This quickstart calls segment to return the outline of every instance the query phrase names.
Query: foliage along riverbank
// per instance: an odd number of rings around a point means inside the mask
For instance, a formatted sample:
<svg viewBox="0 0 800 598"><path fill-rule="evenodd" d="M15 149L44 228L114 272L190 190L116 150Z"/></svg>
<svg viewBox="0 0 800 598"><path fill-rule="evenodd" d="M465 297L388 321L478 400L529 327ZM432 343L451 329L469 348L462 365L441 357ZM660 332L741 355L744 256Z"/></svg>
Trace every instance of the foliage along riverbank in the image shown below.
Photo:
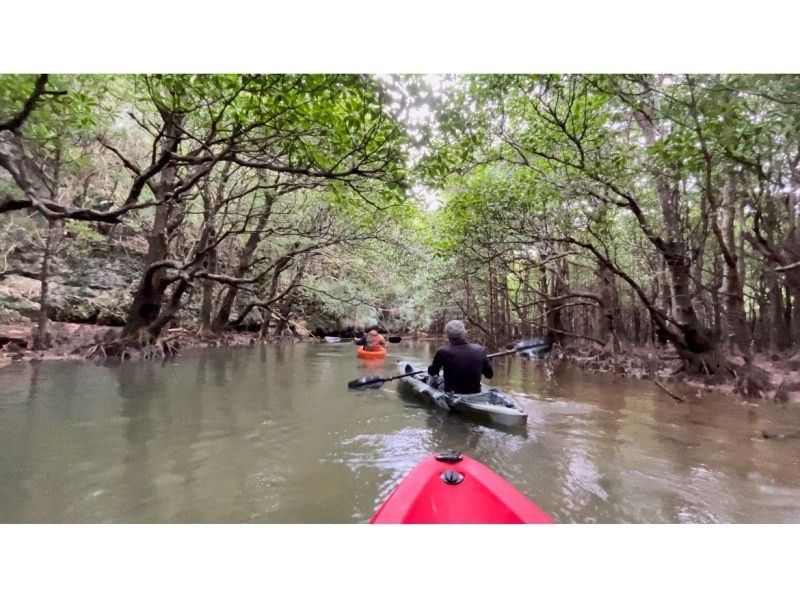
<svg viewBox="0 0 800 598"><path fill-rule="evenodd" d="M569 349L558 348L546 359L566 361L586 370L613 374L622 377L651 380L664 392L664 396L680 402L692 403L702 399L702 392L734 394L734 384L711 384L697 377L691 378L674 371L680 367L680 357L676 354L659 354L646 349L631 350L612 359L586 348L581 349L573 347ZM105 363L108 357L96 349L106 340L115 338L120 332L119 327L72 323L50 322L51 342L49 348L36 350L32 348L36 330L31 326L7 324L0 324L0 367L16 362L37 363L43 361L93 360L98 363ZM184 350L218 347L250 346L263 343L286 342L324 342L323 339L308 335L290 336L268 339L261 337L257 332L233 331L214 337L202 336L184 328L169 329L159 345L148 354L132 353L128 359L159 359L178 358ZM756 363L768 373L776 390L766 398L780 404L792 403L800 404L800 355L756 356ZM440 335L421 334L415 340L444 342ZM119 361L112 358L111 363Z"/></svg>
<svg viewBox="0 0 800 598"><path fill-rule="evenodd" d="M242 330L257 330L259 339L280 338L301 326L320 332L375 320L400 331L438 330L452 316L468 320L473 337L493 348L550 331L562 355L586 366L613 369L629 375L663 375L727 388L745 396L779 401L796 392L792 358L800 346L800 77L793 75L573 75L458 76L250 75L0 76L0 317L21 315L37 325L32 345L42 351L52 344L51 319L120 326L91 348L106 356L169 352L169 329L184 328L201 338L223 338Z"/></svg>

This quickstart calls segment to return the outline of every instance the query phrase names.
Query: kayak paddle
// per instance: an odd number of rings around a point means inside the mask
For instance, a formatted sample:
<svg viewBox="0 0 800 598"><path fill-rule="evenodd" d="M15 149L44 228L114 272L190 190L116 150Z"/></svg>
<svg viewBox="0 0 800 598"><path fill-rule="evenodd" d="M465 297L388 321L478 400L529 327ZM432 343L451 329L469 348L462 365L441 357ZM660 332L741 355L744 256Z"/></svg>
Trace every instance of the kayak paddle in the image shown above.
<svg viewBox="0 0 800 598"><path fill-rule="evenodd" d="M348 382L348 388L353 389L371 388L374 389L379 387L386 382L420 373L425 373L421 370L419 371L414 371L395 376L388 378L382 378L378 376L369 376Z"/></svg>
<svg viewBox="0 0 800 598"><path fill-rule="evenodd" d="M403 340L401 336L391 336L387 338L388 342L394 344L399 343ZM363 337L359 339L353 339L355 343L356 342L360 340L363 340Z"/></svg>
<svg viewBox="0 0 800 598"><path fill-rule="evenodd" d="M376 389L386 382L416 374L425 373L425 370L419 370L405 373L387 378L382 378L378 376L369 376L354 380L348 381L348 388L353 389L361 389L365 388ZM532 345L527 345L492 354L487 355L488 358L498 357L526 350L540 348L549 343L539 343Z"/></svg>

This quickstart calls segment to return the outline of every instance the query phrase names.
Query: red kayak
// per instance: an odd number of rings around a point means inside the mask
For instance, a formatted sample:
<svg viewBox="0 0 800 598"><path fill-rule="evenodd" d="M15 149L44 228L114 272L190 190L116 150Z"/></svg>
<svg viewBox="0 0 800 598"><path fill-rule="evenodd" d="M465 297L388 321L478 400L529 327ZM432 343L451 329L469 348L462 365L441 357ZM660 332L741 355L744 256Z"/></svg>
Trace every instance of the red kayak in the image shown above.
<svg viewBox="0 0 800 598"><path fill-rule="evenodd" d="M428 457L413 469L399 484L371 519L371 523L553 523L553 519L510 484L480 462L453 452L446 452Z"/></svg>

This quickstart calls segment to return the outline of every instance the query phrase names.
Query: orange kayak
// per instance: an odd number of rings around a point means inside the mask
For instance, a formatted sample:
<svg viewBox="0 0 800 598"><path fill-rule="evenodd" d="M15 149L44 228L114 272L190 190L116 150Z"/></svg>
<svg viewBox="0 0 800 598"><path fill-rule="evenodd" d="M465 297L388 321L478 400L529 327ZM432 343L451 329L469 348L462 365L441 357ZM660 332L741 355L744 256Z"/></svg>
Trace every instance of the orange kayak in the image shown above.
<svg viewBox="0 0 800 598"><path fill-rule="evenodd" d="M359 358L366 359L381 359L387 357L387 351L385 347L378 347L378 349L373 351L369 351L365 350L361 345L357 349L356 353Z"/></svg>

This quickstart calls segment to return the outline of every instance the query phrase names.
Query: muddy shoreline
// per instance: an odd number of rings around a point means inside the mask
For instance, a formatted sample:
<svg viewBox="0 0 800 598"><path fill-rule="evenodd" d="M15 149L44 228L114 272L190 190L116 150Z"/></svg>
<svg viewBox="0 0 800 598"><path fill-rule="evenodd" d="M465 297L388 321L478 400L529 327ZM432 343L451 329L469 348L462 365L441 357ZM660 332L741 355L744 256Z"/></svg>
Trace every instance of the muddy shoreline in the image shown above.
<svg viewBox="0 0 800 598"><path fill-rule="evenodd" d="M48 327L51 337L51 347L43 350L35 350L31 349L34 325L14 325L0 324L0 368L17 361L33 363L44 361L84 361L92 346L115 336L121 328L100 325L53 322ZM214 338L201 338L185 328L170 329L167 336L180 351L188 349L227 346L244 346L260 343L256 333L240 332L226 333Z"/></svg>
<svg viewBox="0 0 800 598"><path fill-rule="evenodd" d="M32 350L35 324L0 324L0 367L19 361L33 363L44 361L78 361L85 360L92 346L115 337L119 333L120 327L60 322L51 322L48 326L52 346L42 350ZM266 340L260 339L257 332L227 332L214 337L202 337L185 328L172 328L164 336L177 347L180 352L189 349L199 349L211 347L229 347L288 342L324 342L322 338L310 337L301 338L287 337ZM439 336L418 335L415 340L439 340ZM350 339L342 339L346 343Z"/></svg>

